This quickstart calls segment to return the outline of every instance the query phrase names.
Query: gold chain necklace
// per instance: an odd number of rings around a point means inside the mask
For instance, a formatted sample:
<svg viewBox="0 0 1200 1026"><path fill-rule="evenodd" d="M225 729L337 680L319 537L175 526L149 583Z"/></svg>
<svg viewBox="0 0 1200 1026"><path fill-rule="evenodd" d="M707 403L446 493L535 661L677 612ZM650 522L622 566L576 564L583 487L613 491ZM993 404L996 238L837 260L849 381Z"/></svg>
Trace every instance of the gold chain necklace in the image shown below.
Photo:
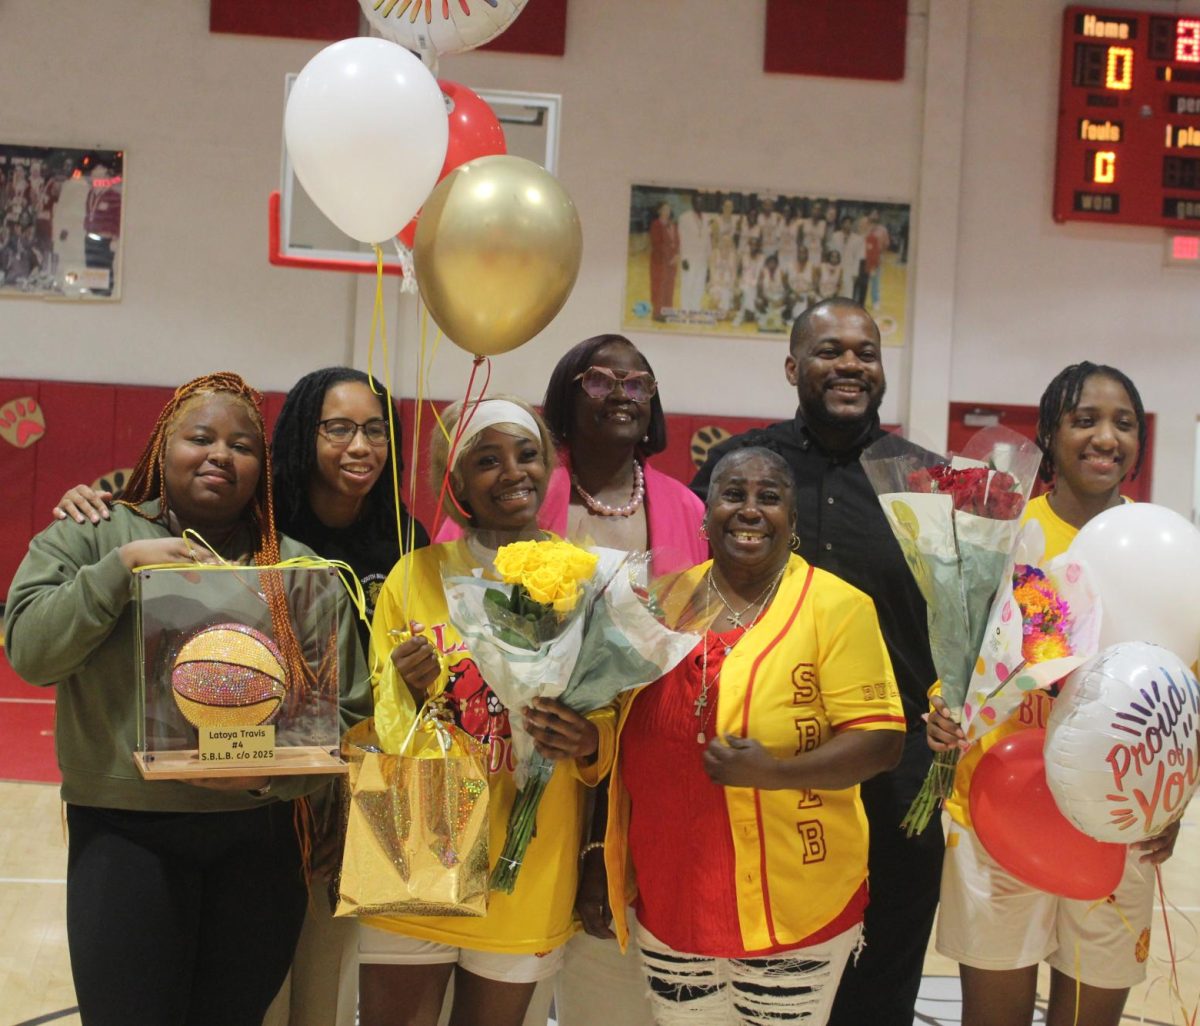
<svg viewBox="0 0 1200 1026"><path fill-rule="evenodd" d="M706 576L706 610L710 605L714 592L731 614L730 621L741 632L738 641L756 624L763 614L786 569L786 563L771 581L766 590L740 613L736 613L716 585L711 570ZM719 668L710 681L707 673L709 644L706 638L702 658L702 687L694 703L694 713L698 722L697 743L704 746L707 742L705 727L707 718L708 696L711 688L717 685L721 672ZM757 609L749 624L743 625L740 619L751 608L757 604ZM725 651L727 657L732 646L728 646Z"/></svg>

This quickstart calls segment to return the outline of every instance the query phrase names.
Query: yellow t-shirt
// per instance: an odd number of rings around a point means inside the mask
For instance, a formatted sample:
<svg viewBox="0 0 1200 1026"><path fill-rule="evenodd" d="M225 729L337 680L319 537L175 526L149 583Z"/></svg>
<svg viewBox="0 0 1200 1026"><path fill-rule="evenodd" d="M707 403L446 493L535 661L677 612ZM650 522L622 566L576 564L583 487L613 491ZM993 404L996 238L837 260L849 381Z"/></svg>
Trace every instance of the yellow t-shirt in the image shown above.
<svg viewBox="0 0 1200 1026"><path fill-rule="evenodd" d="M872 600L854 587L792 555L777 594L762 619L737 642L722 664L714 733L754 738L778 758L816 749L838 733L853 730L905 730L905 720L894 675ZM859 889L867 875L868 830L858 786L837 790L765 790L726 787L725 796L735 853L735 887L742 941L747 951L777 948L803 939L831 922ZM623 946L628 936L625 907L634 894L631 867L627 865L630 798L622 783L619 759L613 769L605 854L615 931ZM698 586L711 563L688 570L682 583ZM622 708L622 723L634 703L628 700Z"/></svg>
<svg viewBox="0 0 1200 1026"><path fill-rule="evenodd" d="M965 827L970 827L968 799L972 775L982 756L996 743L1019 730L1035 727L1046 728L1053 700L1045 690L1035 689L1026 694L1021 704L1006 721L984 735L963 754L957 766L954 793L945 803L945 808L954 820ZM1067 551L1079 530L1060 518L1050 506L1047 495L1042 495L1030 500L1022 518L1022 523L1032 519L1039 522L1045 538L1044 561L1048 561Z"/></svg>
<svg viewBox="0 0 1200 1026"><path fill-rule="evenodd" d="M377 602L372 631L372 648L381 672L376 684L376 726L380 735L398 730L402 738L417 711L408 689L396 677L389 654L397 643L390 630L407 628L409 621L418 621L444 658L444 669L429 695L447 694L456 724L487 746L489 779L489 862L493 869L504 844L509 816L516 797L508 713L484 681L460 634L449 620L441 573L443 564L467 568L472 562L464 541L432 545L404 556L386 579ZM536 836L531 840L513 895L491 890L486 917L370 917L363 920L367 925L453 946L504 953L527 954L549 951L565 942L577 928L572 916L577 884L579 844L583 829L584 785L593 785L609 771L615 735L615 713L611 708L587 715L600 730L600 746L595 762L585 768L575 761L560 762L553 772L538 809Z"/></svg>

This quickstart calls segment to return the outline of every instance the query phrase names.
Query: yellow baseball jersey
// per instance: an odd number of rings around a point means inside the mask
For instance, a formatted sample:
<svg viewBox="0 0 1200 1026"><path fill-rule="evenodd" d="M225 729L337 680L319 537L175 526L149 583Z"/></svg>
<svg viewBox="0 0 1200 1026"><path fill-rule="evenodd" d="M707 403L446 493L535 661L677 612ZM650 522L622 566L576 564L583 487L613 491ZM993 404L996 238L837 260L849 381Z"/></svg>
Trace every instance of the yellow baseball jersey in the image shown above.
<svg viewBox="0 0 1200 1026"><path fill-rule="evenodd" d="M715 721L718 733L758 739L776 757L787 758L812 750L846 730L905 730L899 694L872 600L848 583L792 555L777 594L763 618L737 642L723 663ZM838 916L867 877L868 831L857 786L839 790L790 791L725 788L729 822L715 827L733 831L738 919L746 951L785 947L814 933ZM609 791L609 824L605 855L616 932L623 946L628 936L624 909L635 893L634 867L628 865L629 796L621 781L619 753ZM692 589L700 585L710 562L688 571ZM633 703L625 702L619 721L623 723Z"/></svg>

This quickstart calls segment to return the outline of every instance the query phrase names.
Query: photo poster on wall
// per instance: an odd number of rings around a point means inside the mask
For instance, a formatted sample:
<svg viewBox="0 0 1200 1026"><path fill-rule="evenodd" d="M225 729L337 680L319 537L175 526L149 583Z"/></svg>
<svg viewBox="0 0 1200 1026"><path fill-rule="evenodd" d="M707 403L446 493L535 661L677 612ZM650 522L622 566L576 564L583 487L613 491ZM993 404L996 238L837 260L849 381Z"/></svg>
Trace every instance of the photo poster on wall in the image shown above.
<svg viewBox="0 0 1200 1026"><path fill-rule="evenodd" d="M121 151L0 144L0 297L64 298L86 300L119 298L125 152Z"/></svg>
<svg viewBox="0 0 1200 1026"><path fill-rule="evenodd" d="M843 296L864 304L879 325L883 345L904 346L906 335L910 204L778 190L738 191L634 184L631 193L626 281L622 324L627 329L758 338L786 339L793 320L808 306L828 297Z"/></svg>

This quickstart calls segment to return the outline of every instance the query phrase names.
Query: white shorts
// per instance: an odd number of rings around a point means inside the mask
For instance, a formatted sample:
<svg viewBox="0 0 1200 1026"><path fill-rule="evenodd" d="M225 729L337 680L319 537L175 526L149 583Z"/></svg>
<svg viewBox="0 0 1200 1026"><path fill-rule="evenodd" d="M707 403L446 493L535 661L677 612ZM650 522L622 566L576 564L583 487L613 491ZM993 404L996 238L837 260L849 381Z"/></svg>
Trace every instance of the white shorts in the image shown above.
<svg viewBox="0 0 1200 1026"><path fill-rule="evenodd" d="M381 929L364 926L359 930L358 959L359 965L376 964L419 965L456 964L474 975L497 982L518 984L535 983L553 976L559 971L564 958L565 945L542 954L507 954L458 947L420 939Z"/></svg>
<svg viewBox="0 0 1200 1026"><path fill-rule="evenodd" d="M1033 888L1015 878L992 859L972 832L945 817L948 824L936 939L937 952L962 964L984 970L1011 970L1047 962L1052 968L1089 986L1114 989L1130 988L1145 979L1153 908L1154 867L1137 861L1139 854L1131 850L1113 903L1068 899Z"/></svg>

